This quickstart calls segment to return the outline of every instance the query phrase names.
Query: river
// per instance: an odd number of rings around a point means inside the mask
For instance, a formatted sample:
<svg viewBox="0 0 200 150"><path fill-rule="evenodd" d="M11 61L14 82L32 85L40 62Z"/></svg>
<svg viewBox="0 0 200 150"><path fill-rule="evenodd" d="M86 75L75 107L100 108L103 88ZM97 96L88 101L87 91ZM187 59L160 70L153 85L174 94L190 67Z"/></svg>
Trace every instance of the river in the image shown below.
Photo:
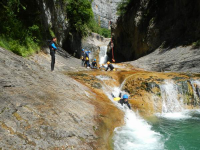
<svg viewBox="0 0 200 150"><path fill-rule="evenodd" d="M162 113L156 113L152 116L148 118L142 118L137 111L133 110L129 110L126 106L124 107L115 101L113 101L113 97L110 95L111 89L114 96L118 96L120 92L123 94L127 93L121 90L121 87L115 87L111 88L104 84L104 91L106 94L115 105L124 112L124 118L125 122L124 126L115 128L113 140L114 150L196 150L200 149L200 132L199 128L200 124L200 110L189 110L184 108L183 100L183 96L178 93L178 86L171 80L167 80L160 86L162 101ZM199 81L193 81L194 83L199 84ZM102 81L105 80L102 76Z"/></svg>

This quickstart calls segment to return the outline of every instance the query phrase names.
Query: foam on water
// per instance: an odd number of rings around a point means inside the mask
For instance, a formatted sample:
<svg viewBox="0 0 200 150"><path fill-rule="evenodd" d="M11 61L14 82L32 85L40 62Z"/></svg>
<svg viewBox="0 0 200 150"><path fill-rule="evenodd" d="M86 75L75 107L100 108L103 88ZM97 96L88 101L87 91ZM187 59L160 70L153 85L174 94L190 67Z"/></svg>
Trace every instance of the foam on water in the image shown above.
<svg viewBox="0 0 200 150"><path fill-rule="evenodd" d="M156 116L168 119L175 120L182 120L192 118L192 116L187 112L189 111L181 111L183 112L178 112L166 113L158 114L160 113L156 114Z"/></svg>
<svg viewBox="0 0 200 150"><path fill-rule="evenodd" d="M125 121L125 125L121 127L116 128L114 132L115 132L115 134L113 138L114 142L114 149L117 150L163 150L164 148L164 143L162 140L162 136L158 133L157 133L152 130L150 125L136 113L134 111L130 110L125 106L123 106L117 102L113 101L113 96L112 98L110 91L115 97L119 96L119 93L125 94L125 92L120 90L120 88L116 87L111 89L113 89L113 91L106 90L105 92L110 99L115 105L125 113L124 119Z"/></svg>
<svg viewBox="0 0 200 150"><path fill-rule="evenodd" d="M107 46L102 46L100 47L99 60L99 64L101 65L106 63L108 58L107 53Z"/></svg>
<svg viewBox="0 0 200 150"><path fill-rule="evenodd" d="M143 119L139 117L136 113L130 110L126 109L125 111L124 109L125 115L125 126L116 128L115 130L114 141L114 149L117 150L160 150L164 149L164 144L162 141L162 136L158 133L155 132L151 130L151 126Z"/></svg>
<svg viewBox="0 0 200 150"><path fill-rule="evenodd" d="M103 81L104 80L112 80L112 78L108 76L101 75L97 75L99 76L96 76L96 78Z"/></svg>

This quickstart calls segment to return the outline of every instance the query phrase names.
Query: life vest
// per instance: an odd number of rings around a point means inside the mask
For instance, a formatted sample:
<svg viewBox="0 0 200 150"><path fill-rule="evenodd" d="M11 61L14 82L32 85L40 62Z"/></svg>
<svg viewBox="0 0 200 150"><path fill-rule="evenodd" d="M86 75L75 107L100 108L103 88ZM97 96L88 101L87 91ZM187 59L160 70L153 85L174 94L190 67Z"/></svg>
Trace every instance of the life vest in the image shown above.
<svg viewBox="0 0 200 150"><path fill-rule="evenodd" d="M89 57L86 57L86 60L89 60Z"/></svg>

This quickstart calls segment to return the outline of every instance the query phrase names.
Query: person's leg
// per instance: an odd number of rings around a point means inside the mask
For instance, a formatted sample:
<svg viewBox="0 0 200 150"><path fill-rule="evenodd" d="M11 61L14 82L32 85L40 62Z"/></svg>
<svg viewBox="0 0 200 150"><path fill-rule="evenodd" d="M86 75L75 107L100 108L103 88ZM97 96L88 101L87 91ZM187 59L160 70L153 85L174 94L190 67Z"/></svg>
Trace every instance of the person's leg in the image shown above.
<svg viewBox="0 0 200 150"><path fill-rule="evenodd" d="M55 70L54 69L55 61L55 52L53 51L51 51L51 71Z"/></svg>
<svg viewBox="0 0 200 150"><path fill-rule="evenodd" d="M85 62L86 61L82 60L82 66L84 67Z"/></svg>

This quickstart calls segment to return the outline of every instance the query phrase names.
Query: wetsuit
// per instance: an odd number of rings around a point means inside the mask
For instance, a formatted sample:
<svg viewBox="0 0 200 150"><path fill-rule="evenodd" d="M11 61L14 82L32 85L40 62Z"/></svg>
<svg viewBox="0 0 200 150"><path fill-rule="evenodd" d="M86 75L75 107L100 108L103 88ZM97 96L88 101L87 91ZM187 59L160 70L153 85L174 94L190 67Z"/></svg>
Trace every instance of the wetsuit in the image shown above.
<svg viewBox="0 0 200 150"><path fill-rule="evenodd" d="M51 71L55 70L54 69L55 61L55 55L57 48L55 45L55 44L52 40L49 46L51 58Z"/></svg>
<svg viewBox="0 0 200 150"><path fill-rule="evenodd" d="M110 68L111 72L114 68L115 67L111 64L107 64L109 65L107 66L106 71Z"/></svg>
<svg viewBox="0 0 200 150"><path fill-rule="evenodd" d="M85 52L85 65L86 67L90 67L89 58L89 53Z"/></svg>
<svg viewBox="0 0 200 150"><path fill-rule="evenodd" d="M97 69L97 65L96 61L93 61L91 67L93 69Z"/></svg>
<svg viewBox="0 0 200 150"><path fill-rule="evenodd" d="M85 62L85 52L82 52L81 57L82 62L82 66L84 66Z"/></svg>
<svg viewBox="0 0 200 150"><path fill-rule="evenodd" d="M130 110L131 108L131 107L129 103L128 104L128 99L126 102L125 99L121 99L118 101L121 105L126 104L129 108Z"/></svg>

